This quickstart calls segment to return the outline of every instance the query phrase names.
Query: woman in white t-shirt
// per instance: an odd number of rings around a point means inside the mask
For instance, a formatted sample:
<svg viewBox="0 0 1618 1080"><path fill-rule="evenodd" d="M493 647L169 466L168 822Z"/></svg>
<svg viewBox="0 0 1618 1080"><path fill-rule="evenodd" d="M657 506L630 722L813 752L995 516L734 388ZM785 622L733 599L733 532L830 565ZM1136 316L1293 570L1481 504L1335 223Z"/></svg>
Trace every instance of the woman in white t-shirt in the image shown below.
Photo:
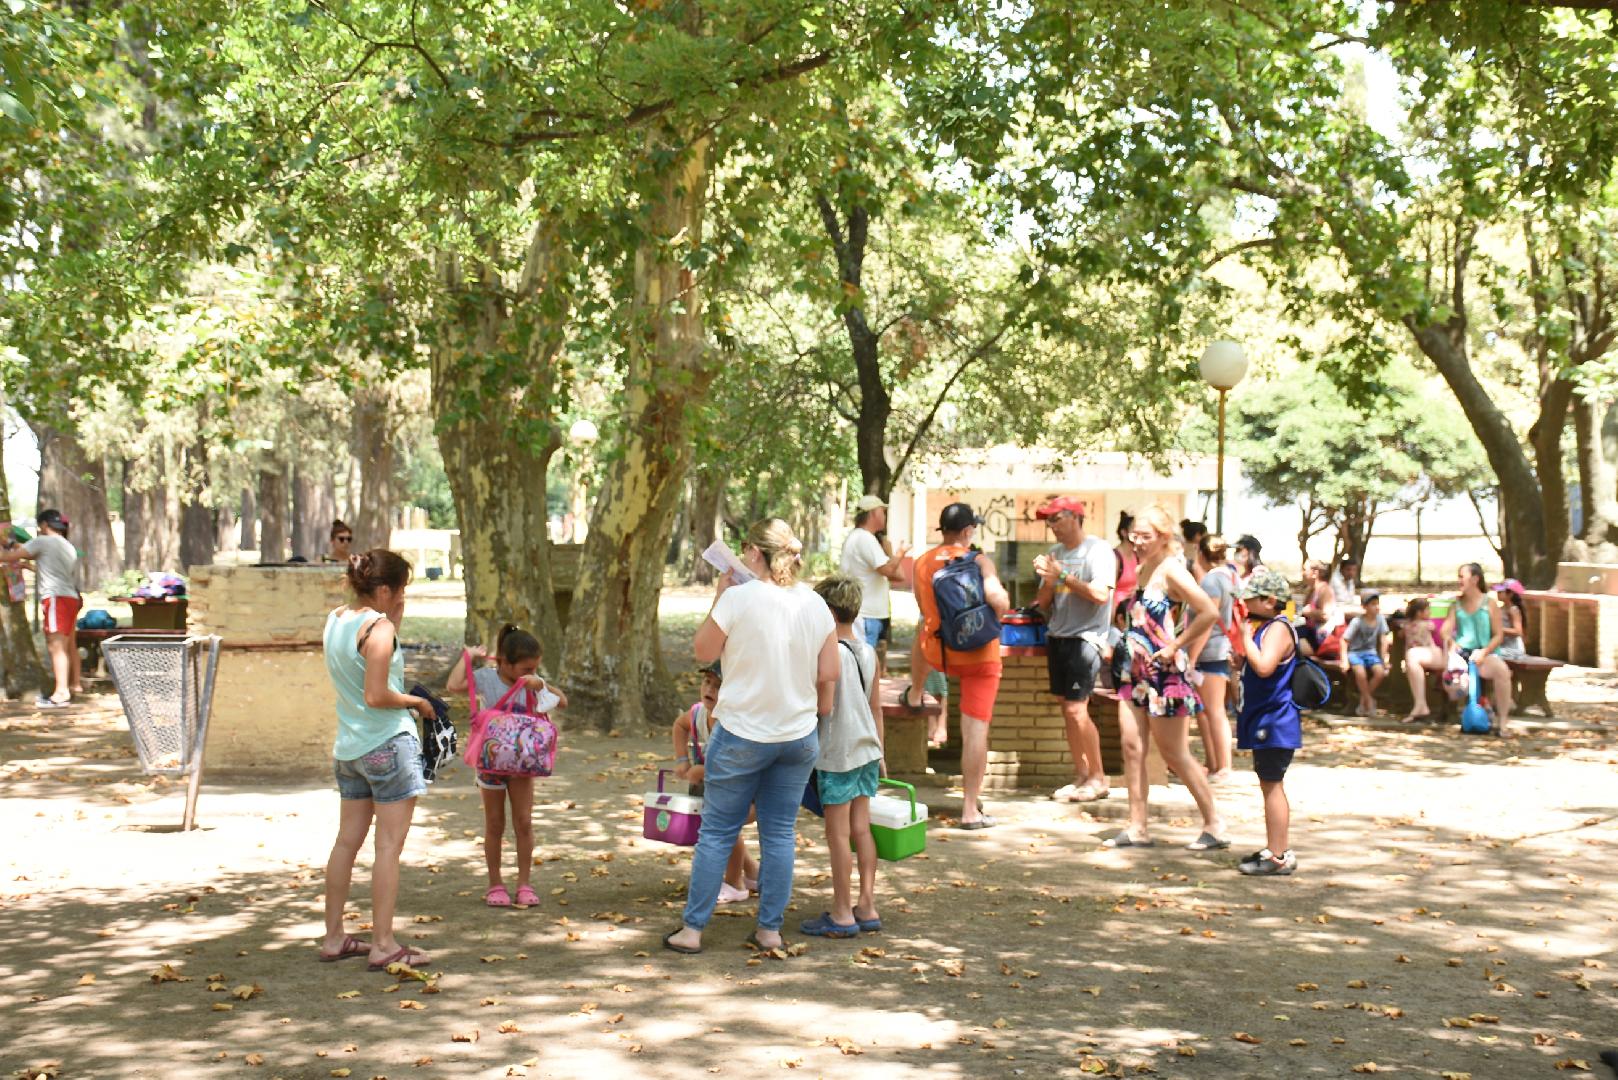
<svg viewBox="0 0 1618 1080"><path fill-rule="evenodd" d="M782 945L781 928L790 897L795 853L795 823L809 775L818 756L817 717L831 711L840 669L834 619L820 597L796 579L802 563L802 545L781 519L765 519L751 526L740 557L753 579L737 584L728 573L717 581L715 605L695 637L694 652L699 664L720 660L725 675L715 710L719 717L707 747L702 831L695 850L682 925L663 939L665 947L680 953L700 953L703 932L712 916L729 855L751 807L756 806L760 846L758 927L747 941L766 950Z"/></svg>

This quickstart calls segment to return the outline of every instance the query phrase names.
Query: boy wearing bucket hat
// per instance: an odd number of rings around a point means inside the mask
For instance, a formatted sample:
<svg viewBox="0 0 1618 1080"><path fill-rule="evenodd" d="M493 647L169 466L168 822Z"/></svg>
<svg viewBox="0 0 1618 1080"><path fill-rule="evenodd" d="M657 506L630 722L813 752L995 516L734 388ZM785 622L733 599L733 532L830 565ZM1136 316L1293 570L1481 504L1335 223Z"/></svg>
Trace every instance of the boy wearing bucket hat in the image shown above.
<svg viewBox="0 0 1618 1080"><path fill-rule="evenodd" d="M1297 634L1281 611L1292 594L1285 576L1267 567L1255 573L1240 592L1247 609L1239 621L1247 660L1242 675L1243 701L1237 724L1237 748L1251 750L1264 801L1267 847L1244 858L1237 869L1250 876L1291 875L1298 863L1289 845L1290 807L1283 786L1284 776L1301 742L1301 716L1292 695L1291 680L1298 659Z"/></svg>

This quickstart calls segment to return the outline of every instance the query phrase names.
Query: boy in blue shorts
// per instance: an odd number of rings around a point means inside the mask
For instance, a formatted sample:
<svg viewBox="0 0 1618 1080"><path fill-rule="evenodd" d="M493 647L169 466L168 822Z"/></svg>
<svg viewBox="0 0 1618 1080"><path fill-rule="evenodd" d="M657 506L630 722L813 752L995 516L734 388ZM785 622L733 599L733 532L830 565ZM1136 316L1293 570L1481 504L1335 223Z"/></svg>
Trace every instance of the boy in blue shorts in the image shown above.
<svg viewBox="0 0 1618 1080"><path fill-rule="evenodd" d="M1350 622L1344 636L1343 659L1339 662L1342 672L1352 671L1359 698L1355 715L1376 716L1375 692L1389 672L1388 652L1391 635L1388 623L1380 613L1379 592L1367 591L1360 597L1362 612Z"/></svg>

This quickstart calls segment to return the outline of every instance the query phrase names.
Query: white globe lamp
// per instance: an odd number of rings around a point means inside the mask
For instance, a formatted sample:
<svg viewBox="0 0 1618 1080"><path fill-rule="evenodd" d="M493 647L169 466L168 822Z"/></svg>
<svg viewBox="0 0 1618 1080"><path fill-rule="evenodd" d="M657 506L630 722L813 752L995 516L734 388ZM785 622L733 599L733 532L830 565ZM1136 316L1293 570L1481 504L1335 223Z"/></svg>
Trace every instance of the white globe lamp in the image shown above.
<svg viewBox="0 0 1618 1080"><path fill-rule="evenodd" d="M1215 532L1223 534L1224 468L1224 455L1226 420L1226 396L1245 376L1249 364L1240 343L1225 339L1211 341L1206 347L1199 362L1199 372L1207 383L1219 392L1218 427L1216 512Z"/></svg>

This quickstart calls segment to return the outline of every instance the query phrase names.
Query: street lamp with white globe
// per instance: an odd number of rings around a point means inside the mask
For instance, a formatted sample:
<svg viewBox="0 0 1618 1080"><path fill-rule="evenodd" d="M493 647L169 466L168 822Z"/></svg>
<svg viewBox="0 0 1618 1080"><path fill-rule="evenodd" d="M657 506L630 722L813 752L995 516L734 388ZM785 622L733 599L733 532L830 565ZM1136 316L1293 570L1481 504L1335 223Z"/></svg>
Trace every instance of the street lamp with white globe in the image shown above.
<svg viewBox="0 0 1618 1080"><path fill-rule="evenodd" d="M1210 342L1203 353L1198 367L1203 379L1219 392L1216 511L1215 533L1223 535L1224 461L1226 418L1226 396L1246 374L1248 363L1241 345L1233 341L1220 339Z"/></svg>

